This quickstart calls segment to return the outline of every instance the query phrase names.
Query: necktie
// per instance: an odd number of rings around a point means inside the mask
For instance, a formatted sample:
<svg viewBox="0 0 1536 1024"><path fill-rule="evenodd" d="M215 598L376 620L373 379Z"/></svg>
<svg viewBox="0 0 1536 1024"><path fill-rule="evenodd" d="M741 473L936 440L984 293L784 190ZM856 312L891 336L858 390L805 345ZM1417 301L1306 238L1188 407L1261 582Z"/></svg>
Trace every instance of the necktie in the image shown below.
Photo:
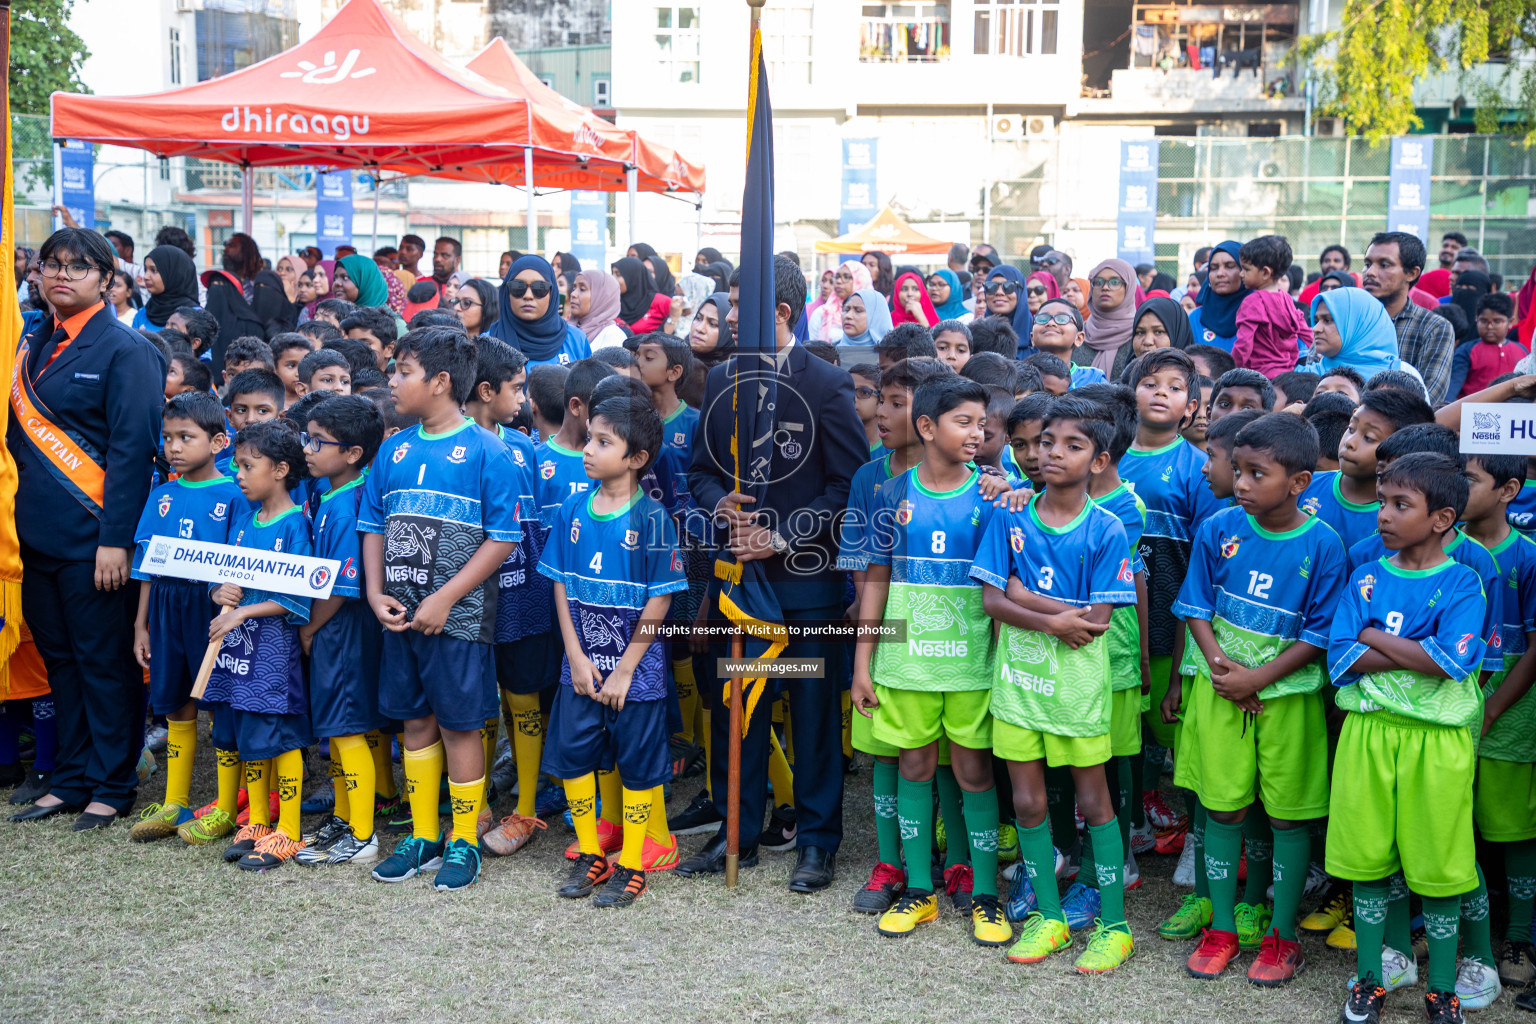
<svg viewBox="0 0 1536 1024"><path fill-rule="evenodd" d="M68 333L63 327L59 327L53 333L49 339L36 355L34 365L37 369L34 378L34 384L50 363L59 346L67 341Z"/></svg>

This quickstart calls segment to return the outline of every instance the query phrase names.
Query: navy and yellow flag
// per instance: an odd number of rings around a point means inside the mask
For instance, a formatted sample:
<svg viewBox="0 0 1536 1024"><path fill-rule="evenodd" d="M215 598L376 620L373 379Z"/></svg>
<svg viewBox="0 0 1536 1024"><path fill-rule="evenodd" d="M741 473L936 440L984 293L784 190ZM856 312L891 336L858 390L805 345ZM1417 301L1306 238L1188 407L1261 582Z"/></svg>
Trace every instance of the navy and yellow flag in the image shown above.
<svg viewBox="0 0 1536 1024"><path fill-rule="evenodd" d="M743 202L737 348L732 388L734 420L731 449L736 490L757 500L748 510L765 508L772 456L773 421L778 379L776 360L773 188L772 119L760 31L754 20L748 98L748 142ZM715 564L715 575L723 581L719 604L731 622L746 633L745 654L748 659L767 660L780 656L789 642L777 598L766 580L761 561L735 562L726 551ZM766 677L744 679L743 734L766 687ZM731 687L727 679L723 699L728 706Z"/></svg>

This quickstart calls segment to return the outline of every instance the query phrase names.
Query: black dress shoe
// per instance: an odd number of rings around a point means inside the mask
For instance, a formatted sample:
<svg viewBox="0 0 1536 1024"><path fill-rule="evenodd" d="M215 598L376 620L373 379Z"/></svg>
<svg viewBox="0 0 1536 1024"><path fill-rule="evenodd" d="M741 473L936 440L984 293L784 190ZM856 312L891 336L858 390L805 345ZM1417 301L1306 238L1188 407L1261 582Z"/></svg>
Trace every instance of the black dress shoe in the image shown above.
<svg viewBox="0 0 1536 1024"><path fill-rule="evenodd" d="M63 802L49 806L34 804L11 816L10 821L17 822L39 821L59 814L76 812L83 809L78 805L72 805L66 802Z"/></svg>
<svg viewBox="0 0 1536 1024"><path fill-rule="evenodd" d="M829 886L835 877L835 854L819 847L804 845L799 847L799 859L796 867L790 876L789 890L799 893L810 893L819 891Z"/></svg>
<svg viewBox="0 0 1536 1024"><path fill-rule="evenodd" d="M104 814L98 814L90 812L82 812L77 819L73 827L73 831L80 832L109 827L122 815L116 812Z"/></svg>
<svg viewBox="0 0 1536 1024"><path fill-rule="evenodd" d="M683 878L724 873L726 866L726 839L722 830L698 852L680 863L675 870ZM747 868L756 866L759 861L759 848L755 845L739 851L738 868Z"/></svg>
<svg viewBox="0 0 1536 1024"><path fill-rule="evenodd" d="M21 806L32 804L50 791L51 781L51 772L28 771L26 779L13 791L9 799L10 804Z"/></svg>

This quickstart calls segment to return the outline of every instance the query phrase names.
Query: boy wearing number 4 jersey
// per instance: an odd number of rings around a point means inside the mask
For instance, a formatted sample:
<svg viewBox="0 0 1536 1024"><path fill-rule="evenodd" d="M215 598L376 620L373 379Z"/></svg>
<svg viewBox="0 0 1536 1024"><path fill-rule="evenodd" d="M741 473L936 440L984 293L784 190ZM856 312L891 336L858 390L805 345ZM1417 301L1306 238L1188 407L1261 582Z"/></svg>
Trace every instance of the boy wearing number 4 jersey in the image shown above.
<svg viewBox="0 0 1536 1024"><path fill-rule="evenodd" d="M1296 498L1309 484L1318 453L1317 433L1304 418L1282 413L1262 416L1242 428L1233 443L1234 494L1239 507L1221 510L1201 525L1192 546L1190 567L1175 606L1195 642L1184 660L1192 664L1175 783L1196 792L1207 812L1204 866L1211 894L1213 921L1186 966L1198 978L1218 978L1239 952L1239 914L1257 909L1235 901L1245 818L1259 796L1274 828L1275 928L1263 936L1259 956L1246 973L1253 984L1271 987L1287 984L1304 965L1294 926L1309 861L1310 837L1304 823L1328 813L1327 741L1321 656L1327 645L1329 624L1346 575L1344 546L1330 525L1297 509Z"/></svg>

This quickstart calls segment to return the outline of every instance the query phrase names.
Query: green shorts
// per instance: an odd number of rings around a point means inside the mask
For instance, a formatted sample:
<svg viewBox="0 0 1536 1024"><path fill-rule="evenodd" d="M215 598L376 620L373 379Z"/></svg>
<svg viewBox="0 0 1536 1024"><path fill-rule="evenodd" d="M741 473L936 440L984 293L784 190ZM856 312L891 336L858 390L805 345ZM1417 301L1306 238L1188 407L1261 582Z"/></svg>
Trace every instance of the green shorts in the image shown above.
<svg viewBox="0 0 1536 1024"><path fill-rule="evenodd" d="M1497 760L1479 757L1474 792L1474 817L1478 830L1485 840L1496 842L1516 842L1536 839L1536 764Z"/></svg>
<svg viewBox="0 0 1536 1024"><path fill-rule="evenodd" d="M1321 693L1296 694L1264 700L1264 711L1249 721L1241 709L1215 692L1208 678L1203 674L1184 679L1188 693L1174 780L1176 785L1196 791L1204 808L1225 813L1246 808L1260 795L1267 814L1280 819L1303 821L1323 817L1329 810L1328 756L1325 707Z"/></svg>
<svg viewBox="0 0 1536 1024"><path fill-rule="evenodd" d="M1348 714L1341 730L1333 770L1325 864L1328 874L1347 880L1368 881L1386 878L1401 869L1410 889L1424 897L1449 897L1469 892L1477 887L1472 815L1475 753L1470 729L1434 725L1379 711Z"/></svg>
<svg viewBox="0 0 1536 1024"><path fill-rule="evenodd" d="M896 758L900 753L899 749L875 738L873 734L874 724L873 718L867 717L855 707L851 714L850 743L854 750L880 757ZM873 714L880 712L878 707Z"/></svg>
<svg viewBox="0 0 1536 1024"><path fill-rule="evenodd" d="M1112 755L1111 737L1109 733L1093 737L1063 736L1015 726L1000 719L994 719L992 729L992 747L994 755L1008 761L1026 762L1044 759L1048 767L1089 767L1107 762Z"/></svg>
<svg viewBox="0 0 1536 1024"><path fill-rule="evenodd" d="M1151 687L1148 705L1144 713L1144 720L1156 743L1162 747L1175 747L1175 726L1163 722L1160 710L1160 705L1168 690L1168 678L1173 665L1172 656L1151 656L1150 661Z"/></svg>
<svg viewBox="0 0 1536 1024"><path fill-rule="evenodd" d="M1111 732L1112 752L1114 756L1134 756L1142 750L1140 714L1142 695L1139 687L1113 692L1111 711Z"/></svg>
<svg viewBox="0 0 1536 1024"><path fill-rule="evenodd" d="M880 704L874 714L872 734L876 742L891 745L898 749L918 749L947 736L953 743L972 749L988 749L992 746L991 690L932 692L891 688L875 683L875 691Z"/></svg>

